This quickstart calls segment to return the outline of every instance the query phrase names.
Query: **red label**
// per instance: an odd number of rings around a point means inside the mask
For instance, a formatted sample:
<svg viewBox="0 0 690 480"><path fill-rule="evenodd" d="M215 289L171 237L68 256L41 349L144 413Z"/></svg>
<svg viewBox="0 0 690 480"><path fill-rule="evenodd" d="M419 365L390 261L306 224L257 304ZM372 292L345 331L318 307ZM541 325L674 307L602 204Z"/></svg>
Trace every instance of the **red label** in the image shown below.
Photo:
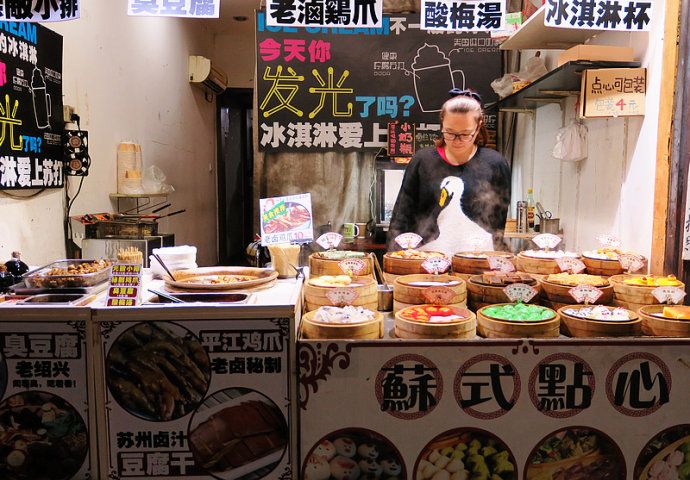
<svg viewBox="0 0 690 480"><path fill-rule="evenodd" d="M412 249L417 247L421 242L424 239L416 233L408 232L409 233L404 233L400 235L395 238L396 243L403 249Z"/></svg>
<svg viewBox="0 0 690 480"><path fill-rule="evenodd" d="M430 257L423 262L421 266L427 273L435 275L446 272L450 267L451 263L449 259L445 257Z"/></svg>
<svg viewBox="0 0 690 480"><path fill-rule="evenodd" d="M138 295L138 287L129 287L111 286L108 290L108 298L131 298L136 299Z"/></svg>
<svg viewBox="0 0 690 480"><path fill-rule="evenodd" d="M520 283L516 283L507 286L503 290L506 295L510 300L512 302L520 302L527 303L535 297L539 292L534 288L532 286Z"/></svg>
<svg viewBox="0 0 690 480"><path fill-rule="evenodd" d="M680 304L683 300L686 295L685 291L677 287L669 286L662 286L656 288L652 290L652 294L660 303L665 304Z"/></svg>
<svg viewBox="0 0 690 480"><path fill-rule="evenodd" d="M367 266L366 262L360 259L346 259L338 262L339 267L346 275L355 276L360 276L364 274Z"/></svg>
<svg viewBox="0 0 690 480"><path fill-rule="evenodd" d="M506 272L513 272L516 270L514 265L508 258L497 256L488 256L487 260L491 270L495 271Z"/></svg>
<svg viewBox="0 0 690 480"><path fill-rule="evenodd" d="M556 259L556 261L560 270L563 272L569 272L576 274L580 273L584 271L586 267L584 263L578 259L570 257L564 257Z"/></svg>
<svg viewBox="0 0 690 480"><path fill-rule="evenodd" d="M353 304L351 303L359 297L357 291L351 288L335 288L330 290L326 294L327 298L330 300L332 305L340 307Z"/></svg>
<svg viewBox="0 0 690 480"><path fill-rule="evenodd" d="M591 285L579 285L568 290L569 294L574 298L577 303L593 304L603 295L603 291Z"/></svg>
<svg viewBox="0 0 690 480"><path fill-rule="evenodd" d="M457 293L448 287L440 286L430 287L423 290L423 295L426 301L431 304L438 305L447 305L451 303L456 294Z"/></svg>

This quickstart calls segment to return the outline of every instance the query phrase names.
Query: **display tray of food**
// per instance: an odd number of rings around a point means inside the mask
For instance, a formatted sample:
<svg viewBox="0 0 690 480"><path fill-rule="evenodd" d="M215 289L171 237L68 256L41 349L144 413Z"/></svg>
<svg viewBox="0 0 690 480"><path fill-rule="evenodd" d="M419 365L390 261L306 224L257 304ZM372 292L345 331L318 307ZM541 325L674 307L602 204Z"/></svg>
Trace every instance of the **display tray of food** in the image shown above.
<svg viewBox="0 0 690 480"><path fill-rule="evenodd" d="M602 296L594 303L599 304L608 304L612 302L613 298L613 288L607 280L600 276L585 274L579 274L560 273L549 275L540 281L544 296L550 301L556 303L564 303L568 304L573 303L573 298L569 292L570 289L581 285L591 285L602 291Z"/></svg>
<svg viewBox="0 0 690 480"><path fill-rule="evenodd" d="M371 275L373 271L372 258L364 252L339 250L326 250L328 251L316 252L310 255L309 262L310 275L314 276L329 275L339 275L347 272L343 270L341 263L344 260L359 260L364 262L364 270L358 273L361 275Z"/></svg>
<svg viewBox="0 0 690 480"><path fill-rule="evenodd" d="M30 288L57 289L61 288L92 287L108 280L112 261L105 259L64 259L49 264L45 266L26 273L23 278L26 287Z"/></svg>
<svg viewBox="0 0 690 480"><path fill-rule="evenodd" d="M494 251L482 251L478 252L460 252L455 254L452 259L452 264L453 272L468 274L480 274L491 269L488 259L490 256L504 258L512 262L514 256L508 252Z"/></svg>
<svg viewBox="0 0 690 480"><path fill-rule="evenodd" d="M383 337L383 316L380 312L353 306L338 307L332 306L323 306L315 310L306 313L302 316L301 330L304 338L311 339L377 339Z"/></svg>
<svg viewBox="0 0 690 480"><path fill-rule="evenodd" d="M557 310L561 317L561 332L571 337L607 337L638 336L642 334L641 325L641 320L638 314L632 311L618 307L611 307L600 305L591 306L587 305L568 305Z"/></svg>
<svg viewBox="0 0 690 480"><path fill-rule="evenodd" d="M476 316L469 309L453 306L443 306L426 304L404 308L395 314L395 334L397 338L412 339L439 339L472 338L476 337Z"/></svg>
<svg viewBox="0 0 690 480"><path fill-rule="evenodd" d="M517 283L526 284L532 286L539 292L541 292L541 288L537 281L531 275L520 272L487 272L481 275L475 275L470 277L467 282L468 300L470 307L476 310L488 305L504 303L509 303L510 301L504 290L506 286ZM539 295L535 295L528 303L538 303L540 298Z"/></svg>
<svg viewBox="0 0 690 480"><path fill-rule="evenodd" d="M304 287L305 307L307 311L315 310L322 306L344 306L348 305L359 306L372 310L378 310L378 299L377 284L371 276L358 276L352 277L344 275L332 276L328 275L309 278Z"/></svg>
<svg viewBox="0 0 690 480"><path fill-rule="evenodd" d="M397 277L394 282L394 288L393 292L394 302L394 312L410 306L428 303L434 300L430 300L427 297L429 290L435 287L441 287L447 294L447 300L445 304L460 307L466 307L467 294L466 283L461 279L457 277L449 275L440 275L418 274L416 275L408 275Z"/></svg>
<svg viewBox="0 0 690 480"><path fill-rule="evenodd" d="M518 270L527 273L547 275L554 273L560 273L561 271L556 259L565 258L580 258L578 253L559 250L528 250L519 253L515 260L516 265Z"/></svg>
<svg viewBox="0 0 690 480"><path fill-rule="evenodd" d="M645 480L674 479L682 480L690 478L690 436L685 436L665 446L663 446L645 466L639 476L633 478L636 480ZM655 446L660 442L656 441Z"/></svg>
<svg viewBox="0 0 690 480"><path fill-rule="evenodd" d="M436 257L441 258L446 256L440 252L435 252L412 249L407 249L386 253L383 257L383 268L385 272L397 275L419 274L428 273L423 270L422 265L427 259Z"/></svg>
<svg viewBox="0 0 690 480"><path fill-rule="evenodd" d="M620 260L621 255L628 254L634 255L634 253L622 250L618 248L610 247L606 247L582 252L582 260L587 269L587 273L609 277L614 275L623 274L626 269L621 265ZM646 270L648 262L646 258L642 257L644 264L644 269Z"/></svg>
<svg viewBox="0 0 690 480"><path fill-rule="evenodd" d="M624 274L610 277L609 280L613 287L614 293L614 305L623 307L635 311L646 305L652 305L660 303L651 292L659 286L670 286L685 289L685 284L672 275L661 277L653 275L636 275Z"/></svg>
<svg viewBox="0 0 690 480"><path fill-rule="evenodd" d="M650 336L671 337L681 337L686 338L690 337L690 307L686 306L647 305L640 308L638 312L641 319L641 328L643 333Z"/></svg>
<svg viewBox="0 0 690 480"><path fill-rule="evenodd" d="M560 320L560 315L552 309L540 306L521 303L506 303L502 304L491 305L481 308L477 312L477 328L480 335L487 338L525 338L529 337L542 338L551 338L559 336Z"/></svg>
<svg viewBox="0 0 690 480"><path fill-rule="evenodd" d="M278 278L278 272L272 269L247 267L202 267L191 269L173 271L175 279L171 279L166 274L165 281L166 286L184 290L226 290L251 288L271 282Z"/></svg>

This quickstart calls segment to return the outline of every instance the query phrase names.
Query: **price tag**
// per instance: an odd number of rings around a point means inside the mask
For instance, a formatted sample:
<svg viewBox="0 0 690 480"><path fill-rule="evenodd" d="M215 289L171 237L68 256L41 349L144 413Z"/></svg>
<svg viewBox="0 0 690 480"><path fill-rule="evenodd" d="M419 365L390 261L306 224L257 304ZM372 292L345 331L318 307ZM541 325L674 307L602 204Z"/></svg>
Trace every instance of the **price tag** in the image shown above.
<svg viewBox="0 0 690 480"><path fill-rule="evenodd" d="M353 276L359 276L364 275L367 265L365 261L360 259L345 259L338 262L339 267L346 275Z"/></svg>
<svg viewBox="0 0 690 480"><path fill-rule="evenodd" d="M578 274L584 271L586 267L584 263L580 260L576 258L568 257L563 257L556 259L558 265L561 272L566 272L570 271L571 273Z"/></svg>
<svg viewBox="0 0 690 480"><path fill-rule="evenodd" d="M652 290L652 295L662 304L680 304L683 300L686 295L685 291L677 287L669 286L662 286L656 288Z"/></svg>
<svg viewBox="0 0 690 480"><path fill-rule="evenodd" d="M603 294L602 290L591 285L579 285L568 290L569 294L574 298L577 303L594 304Z"/></svg>
<svg viewBox="0 0 690 480"><path fill-rule="evenodd" d="M487 259L491 271L509 272L513 272L516 270L514 265L509 259L505 257L495 256L489 256Z"/></svg>
<svg viewBox="0 0 690 480"><path fill-rule="evenodd" d="M416 233L408 232L409 233L404 233L400 235L395 238L395 242L399 245L404 249L412 249L417 247L421 242L424 239Z"/></svg>
<svg viewBox="0 0 690 480"><path fill-rule="evenodd" d="M550 249L554 248L561 242L561 238L556 235L550 234L541 234L536 236L531 240L541 249Z"/></svg>
<svg viewBox="0 0 690 480"><path fill-rule="evenodd" d="M338 247L342 240L343 236L335 232L329 232L320 236L316 241L322 248L329 250L333 249Z"/></svg>
<svg viewBox="0 0 690 480"><path fill-rule="evenodd" d="M503 290L506 295L510 300L512 302L520 302L527 303L533 299L539 292L534 288L532 286L521 283L516 283L507 286Z"/></svg>
<svg viewBox="0 0 690 480"><path fill-rule="evenodd" d="M433 275L437 275L446 272L450 268L451 262L447 257L430 257L425 260L421 265L422 269L428 273Z"/></svg>
<svg viewBox="0 0 690 480"><path fill-rule="evenodd" d="M429 287L423 290L422 294L426 301L431 304L436 305L447 305L451 303L456 294L451 288L443 286L437 286L433 287Z"/></svg>
<svg viewBox="0 0 690 480"><path fill-rule="evenodd" d="M344 307L342 306L351 305L359 296L356 290L351 288L335 288L330 290L325 294L333 306Z"/></svg>
<svg viewBox="0 0 690 480"><path fill-rule="evenodd" d="M106 300L106 306L111 307L133 307L139 304L140 289L142 285L142 266L139 264L116 264L111 267L108 290Z"/></svg>
<svg viewBox="0 0 690 480"><path fill-rule="evenodd" d="M621 254L619 257L619 261L622 267L630 273L636 272L640 270L645 267L644 257L639 255L631 254Z"/></svg>
<svg viewBox="0 0 690 480"><path fill-rule="evenodd" d="M601 247L608 248L619 248L621 244L620 240L613 236L608 234L601 234L596 237L596 239L599 243Z"/></svg>

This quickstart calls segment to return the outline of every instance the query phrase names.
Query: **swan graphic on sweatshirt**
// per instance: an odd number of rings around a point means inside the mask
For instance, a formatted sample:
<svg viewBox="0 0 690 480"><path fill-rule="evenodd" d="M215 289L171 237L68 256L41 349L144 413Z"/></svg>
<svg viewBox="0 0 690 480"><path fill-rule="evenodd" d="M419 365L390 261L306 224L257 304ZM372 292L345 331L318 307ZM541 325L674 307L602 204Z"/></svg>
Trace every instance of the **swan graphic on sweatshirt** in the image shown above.
<svg viewBox="0 0 690 480"><path fill-rule="evenodd" d="M456 253L466 251L493 251L493 236L479 225L470 219L463 211L461 200L464 189L464 183L460 177L448 176L443 179L440 186L440 193L439 204L443 209L439 214L437 221L439 234L436 239L420 247L421 250L442 252L450 257Z"/></svg>

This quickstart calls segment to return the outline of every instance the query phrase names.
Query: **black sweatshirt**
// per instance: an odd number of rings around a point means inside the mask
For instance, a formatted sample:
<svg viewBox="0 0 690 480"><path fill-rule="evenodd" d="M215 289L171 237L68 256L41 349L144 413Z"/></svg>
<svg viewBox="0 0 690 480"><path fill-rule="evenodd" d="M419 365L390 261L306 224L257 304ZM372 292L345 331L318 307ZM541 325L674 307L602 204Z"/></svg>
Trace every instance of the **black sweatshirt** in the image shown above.
<svg viewBox="0 0 690 480"><path fill-rule="evenodd" d="M479 147L473 158L464 165L456 166L447 163L434 147L427 147L417 152L406 169L401 188L394 207L388 234L388 250L399 249L394 240L397 235L407 232L414 232L423 237L423 245L439 238L439 216L444 209L455 208L442 216L443 230L451 233L461 246L463 235L476 236L478 232L482 235L491 235L494 249L504 250L503 233L510 200L511 175L507 162L496 150ZM451 201L455 191L462 189L460 205ZM459 177L461 182L447 177ZM464 245L454 252L468 248ZM452 190L443 186L453 185Z"/></svg>

